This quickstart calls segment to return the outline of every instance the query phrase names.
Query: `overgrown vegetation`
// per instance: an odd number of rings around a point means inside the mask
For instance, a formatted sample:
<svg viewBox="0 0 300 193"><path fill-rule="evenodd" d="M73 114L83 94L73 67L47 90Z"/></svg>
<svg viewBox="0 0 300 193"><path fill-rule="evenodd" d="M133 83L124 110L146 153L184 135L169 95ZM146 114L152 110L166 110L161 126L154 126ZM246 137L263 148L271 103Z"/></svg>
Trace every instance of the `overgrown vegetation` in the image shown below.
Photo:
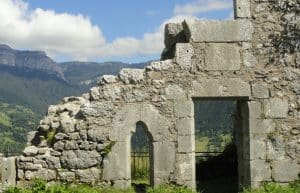
<svg viewBox="0 0 300 193"><path fill-rule="evenodd" d="M72 184L66 185L55 185L47 186L45 181L41 180L35 180L32 185L32 186L25 188L13 187L8 189L3 193L135 193L135 190L132 188L126 190L122 190L110 188L92 187L88 185L76 185ZM287 186L282 186L278 184L274 183L268 183L264 184L261 188L250 190L252 189L246 189L241 193L300 193L300 180L294 182ZM194 193L194 192L184 187L180 187L164 185L154 188L149 188L145 191L148 193Z"/></svg>
<svg viewBox="0 0 300 193"><path fill-rule="evenodd" d="M245 193L300 193L300 180L299 180L292 183L287 186L282 186L278 184L274 183L268 183L264 184L261 188L250 190L252 189L247 189L242 192Z"/></svg>
<svg viewBox="0 0 300 193"><path fill-rule="evenodd" d="M13 153L17 153L22 151L25 145L26 141L26 134L28 131L35 130L38 121L40 117L30 109L19 105L13 105L5 103L0 102L0 152L7 153L5 152Z"/></svg>

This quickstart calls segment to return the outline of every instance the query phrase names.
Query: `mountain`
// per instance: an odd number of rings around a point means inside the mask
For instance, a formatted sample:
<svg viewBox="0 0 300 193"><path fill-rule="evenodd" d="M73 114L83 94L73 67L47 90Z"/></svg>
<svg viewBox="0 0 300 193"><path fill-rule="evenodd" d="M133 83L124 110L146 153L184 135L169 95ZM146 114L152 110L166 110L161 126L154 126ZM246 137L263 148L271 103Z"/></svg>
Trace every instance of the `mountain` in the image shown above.
<svg viewBox="0 0 300 193"><path fill-rule="evenodd" d="M62 68L46 55L46 53L42 51L23 51L15 50L8 46L9 45L0 44L0 63L2 66L5 65L11 67L13 67L34 70L38 70L45 73L52 75L54 75L61 79L65 80Z"/></svg>
<svg viewBox="0 0 300 193"><path fill-rule="evenodd" d="M104 74L117 74L121 68L127 67L128 68L135 67L142 68L148 63L132 64L128 64L120 62L106 62L102 63L90 62L82 62L76 61L61 63L57 63L41 51L21 51L12 49L11 47L0 43L0 101L12 104L18 104L31 109L38 114L44 114L47 108L50 104L54 104L66 96L78 96L87 91L96 84L97 77L99 77Z"/></svg>

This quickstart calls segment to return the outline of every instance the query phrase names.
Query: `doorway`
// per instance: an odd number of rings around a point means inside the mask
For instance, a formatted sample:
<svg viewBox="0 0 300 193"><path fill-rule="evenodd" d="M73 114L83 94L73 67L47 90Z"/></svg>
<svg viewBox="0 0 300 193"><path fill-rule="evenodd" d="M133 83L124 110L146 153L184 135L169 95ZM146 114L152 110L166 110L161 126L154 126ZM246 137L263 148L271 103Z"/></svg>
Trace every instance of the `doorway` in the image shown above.
<svg viewBox="0 0 300 193"><path fill-rule="evenodd" d="M241 106L239 100L228 98L217 99L194 99L194 110L195 132L195 141L196 177L197 190L206 193L225 193L223 192L237 193L239 188L238 160L241 160L241 155L238 156L238 148L241 138L239 134L242 126L241 109L240 111Z"/></svg>
<svg viewBox="0 0 300 193"><path fill-rule="evenodd" d="M153 153L152 140L153 142L151 135L148 131L147 127L143 122L139 121L136 125L136 129L134 133L132 134L131 139L131 176L132 184L135 188L137 192L145 192L146 188L153 184Z"/></svg>

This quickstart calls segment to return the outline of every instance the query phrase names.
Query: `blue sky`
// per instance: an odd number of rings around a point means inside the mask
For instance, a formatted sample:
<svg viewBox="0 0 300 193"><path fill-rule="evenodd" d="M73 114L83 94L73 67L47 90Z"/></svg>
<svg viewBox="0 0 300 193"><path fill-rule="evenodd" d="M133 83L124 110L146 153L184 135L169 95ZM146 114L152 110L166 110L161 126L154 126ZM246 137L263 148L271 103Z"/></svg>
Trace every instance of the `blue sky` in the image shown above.
<svg viewBox="0 0 300 193"><path fill-rule="evenodd" d="M1 0L0 5L0 26L0 42L8 44L17 49L35 49L43 50L57 61L76 60L91 60L96 61L117 60L127 62L139 62L154 59L158 59L163 46L163 28L165 23L174 21L178 22L185 18L192 18L197 17L203 19L227 19L232 17L232 0L178 0L168 1L150 0L152 1L130 0L125 1L119 0L13 0Z"/></svg>

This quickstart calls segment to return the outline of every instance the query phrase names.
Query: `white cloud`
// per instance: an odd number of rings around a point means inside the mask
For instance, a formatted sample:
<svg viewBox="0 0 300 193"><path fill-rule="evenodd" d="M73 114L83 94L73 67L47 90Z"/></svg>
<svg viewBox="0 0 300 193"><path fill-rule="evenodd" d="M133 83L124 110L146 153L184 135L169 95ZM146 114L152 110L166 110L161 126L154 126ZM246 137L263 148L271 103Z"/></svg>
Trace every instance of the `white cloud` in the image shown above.
<svg viewBox="0 0 300 193"><path fill-rule="evenodd" d="M192 15L196 15L200 13L215 11L219 10L232 8L233 4L233 0L194 0L193 2L182 5L176 5L174 10L174 14L177 15L177 14Z"/></svg>
<svg viewBox="0 0 300 193"><path fill-rule="evenodd" d="M107 42L101 31L100 27L92 24L89 18L79 14L75 15L64 13L57 13L53 10L36 9L32 10L28 10L28 4L23 0L0 0L0 42L8 44L15 48L28 48L46 51L50 56L65 55L66 57L81 60L95 60L105 58L152 55L161 53L163 46L164 27L166 23L173 22L180 22L187 18L194 18L193 14L204 8L189 11L190 5L202 5L203 3L208 6L210 10L221 9L230 5L221 0L209 0L199 1L181 6L176 6L173 17L165 21L156 29L152 33L147 33L140 39L132 37L123 37L117 38L111 42Z"/></svg>

